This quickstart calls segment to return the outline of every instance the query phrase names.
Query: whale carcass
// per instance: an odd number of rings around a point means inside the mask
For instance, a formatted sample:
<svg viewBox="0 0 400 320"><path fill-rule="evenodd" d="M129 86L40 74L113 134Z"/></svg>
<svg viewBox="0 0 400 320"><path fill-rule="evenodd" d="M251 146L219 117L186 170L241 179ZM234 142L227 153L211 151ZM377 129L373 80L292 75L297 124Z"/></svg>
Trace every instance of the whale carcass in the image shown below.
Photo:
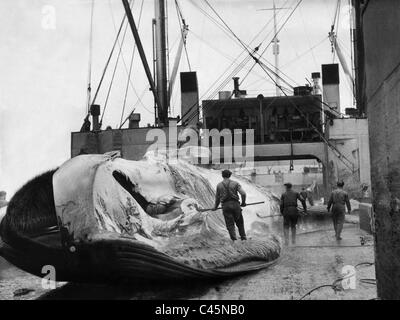
<svg viewBox="0 0 400 320"><path fill-rule="evenodd" d="M54 266L57 281L96 282L142 280L169 280L191 278L211 278L232 276L268 267L280 256L280 240L271 231L267 216L276 214L279 205L273 195L243 178L232 177L241 183L248 195L247 202L262 201L266 203L243 208L245 227L250 240L231 242L225 227L221 210L213 211L202 209L213 207L216 185L221 179L219 171L206 169L181 161L170 162L149 157L139 161L130 161L120 158L117 152L102 155L82 155L68 161L58 168L36 177L20 189L11 200L0 226L0 254L16 266L35 275L43 276L43 266Z"/></svg>

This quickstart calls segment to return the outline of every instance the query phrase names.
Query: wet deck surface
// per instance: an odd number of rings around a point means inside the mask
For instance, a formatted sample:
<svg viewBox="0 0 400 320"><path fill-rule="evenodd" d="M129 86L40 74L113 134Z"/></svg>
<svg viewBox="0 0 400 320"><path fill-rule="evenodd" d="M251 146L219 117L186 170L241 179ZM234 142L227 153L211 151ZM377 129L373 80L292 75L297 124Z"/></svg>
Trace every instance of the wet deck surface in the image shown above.
<svg viewBox="0 0 400 320"><path fill-rule="evenodd" d="M374 262L374 255L372 237L360 230L357 224L346 223L342 236L343 240L339 243L335 240L331 224L325 219L314 221L313 230L305 225L299 227L299 233L296 246L285 247L278 263L268 269L221 282L197 283L191 282L189 287L186 283L162 284L132 284L128 286L120 286L73 284L58 284L58 288L54 290L46 290L41 287L41 279L30 275L10 265L0 258L0 299L7 299L179 299L298 299L314 288L322 285L331 284L337 279L341 277L342 268L347 265L355 266L361 263ZM374 266L363 265L357 268L356 279L356 288L337 292L327 287L314 292L304 299L371 299L376 298L376 289L375 285L359 280L375 278ZM360 236L365 236L367 241L363 247L360 242Z"/></svg>

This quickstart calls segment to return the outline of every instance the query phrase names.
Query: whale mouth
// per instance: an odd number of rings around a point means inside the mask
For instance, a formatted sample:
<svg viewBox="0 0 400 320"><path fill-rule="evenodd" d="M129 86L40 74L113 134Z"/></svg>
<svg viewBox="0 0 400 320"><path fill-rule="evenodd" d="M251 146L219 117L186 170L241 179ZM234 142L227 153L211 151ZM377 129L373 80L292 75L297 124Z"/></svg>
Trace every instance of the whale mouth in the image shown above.
<svg viewBox="0 0 400 320"><path fill-rule="evenodd" d="M145 197L141 194L138 192L134 191L137 186L135 185L127 175L122 172L118 170L114 170L112 174L115 179L119 184L122 187L132 196L141 208L145 211L146 211L148 203L149 203Z"/></svg>
<svg viewBox="0 0 400 320"><path fill-rule="evenodd" d="M114 170L112 174L116 181L128 192L133 196L133 192L131 191L135 188L135 184L133 183L132 182L128 176L122 172L118 170Z"/></svg>
<svg viewBox="0 0 400 320"><path fill-rule="evenodd" d="M58 281L101 282L107 281L149 279L155 280L197 278L224 277L266 268L280 256L280 239L271 234L241 242L233 243L229 238L221 212L202 211L197 209L211 207L215 196L213 181L219 180L218 173L184 163L170 164L160 161L127 161L110 154L100 155L83 155L69 160L40 183L40 178L34 179L21 189L11 201L0 227L0 254L20 268L40 276L43 265L52 265L56 268ZM264 222L257 220L257 212L246 209L245 219L250 236L253 226ZM50 222L36 229L36 234L27 232L30 228L18 226L19 221L37 221ZM248 184L249 193L266 197L255 187ZM30 206L16 205L27 201ZM273 201L271 196L265 201Z"/></svg>

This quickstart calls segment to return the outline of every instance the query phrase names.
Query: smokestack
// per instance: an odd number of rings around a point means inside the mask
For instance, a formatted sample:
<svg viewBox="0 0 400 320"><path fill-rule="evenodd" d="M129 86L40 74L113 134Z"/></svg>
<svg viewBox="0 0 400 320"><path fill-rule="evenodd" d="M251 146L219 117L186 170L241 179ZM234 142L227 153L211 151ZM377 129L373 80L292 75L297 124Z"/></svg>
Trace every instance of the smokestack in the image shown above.
<svg viewBox="0 0 400 320"><path fill-rule="evenodd" d="M180 72L181 92L181 123L188 125L190 124L195 125L199 122L199 96L198 87L197 76L196 72Z"/></svg>
<svg viewBox="0 0 400 320"><path fill-rule="evenodd" d="M319 83L321 78L321 74L319 72L315 72L311 74L311 76L313 83L313 87L312 94L315 95L320 95L321 93L321 88Z"/></svg>
<svg viewBox="0 0 400 320"><path fill-rule="evenodd" d="M99 119L100 113L100 105L91 105L90 111L91 117L92 115L93 131L99 131L100 129Z"/></svg>
<svg viewBox="0 0 400 320"><path fill-rule="evenodd" d="M129 118L129 129L139 128L139 124L141 119L141 114L139 113L132 113Z"/></svg>
<svg viewBox="0 0 400 320"><path fill-rule="evenodd" d="M247 91L243 90L240 90L239 79L241 78L237 77L233 77L232 79L234 80L234 91L233 91L235 98L241 98L239 97L247 95Z"/></svg>
<svg viewBox="0 0 400 320"><path fill-rule="evenodd" d="M235 77L233 78L234 84L234 94L236 98L239 97L239 79L241 78L237 77Z"/></svg>
<svg viewBox="0 0 400 320"><path fill-rule="evenodd" d="M339 82L340 84L339 77L339 64L326 64L322 66L322 72L323 94L323 98L324 102L330 106L330 107L340 113L340 99Z"/></svg>

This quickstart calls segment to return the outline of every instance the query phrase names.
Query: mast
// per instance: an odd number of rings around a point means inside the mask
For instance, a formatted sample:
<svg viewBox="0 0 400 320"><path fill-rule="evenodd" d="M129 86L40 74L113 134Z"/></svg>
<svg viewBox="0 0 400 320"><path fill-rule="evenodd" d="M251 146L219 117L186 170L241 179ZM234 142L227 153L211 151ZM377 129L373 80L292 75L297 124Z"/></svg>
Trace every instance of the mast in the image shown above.
<svg viewBox="0 0 400 320"><path fill-rule="evenodd" d="M275 57L275 61L276 85L276 96L280 96L281 94L280 86L279 67L279 41L277 35L277 24L276 13L277 7L276 9L275 1L273 1L273 5L274 25L274 30L273 49L273 53Z"/></svg>
<svg viewBox="0 0 400 320"><path fill-rule="evenodd" d="M138 50L148 81L150 85L150 88L154 96L154 99L157 105L161 105L160 101L152 75L147 60L141 40L132 14L128 0L122 0L126 15L137 46Z"/></svg>
<svg viewBox="0 0 400 320"><path fill-rule="evenodd" d="M260 9L257 11L272 10L273 10L274 28L274 37L272 41L273 45L273 54L275 58L275 72L276 92L276 96L281 96L279 68L279 59L280 49L278 36L277 17L277 10L290 9L290 8L285 7L281 7L277 8L276 5L275 0L273 2L273 7L271 8L264 9Z"/></svg>
<svg viewBox="0 0 400 320"><path fill-rule="evenodd" d="M353 34L354 61L355 83L355 93L357 109L360 116L365 115L366 111L365 107L364 90L364 44L362 31L361 16L361 5L360 0L350 0L354 11L354 23L355 25L352 30Z"/></svg>
<svg viewBox="0 0 400 320"><path fill-rule="evenodd" d="M158 119L159 125L168 126L168 112L169 108L168 89L167 60L167 52L166 29L166 0L155 0L155 40L156 62L156 86L157 94L159 98L159 102L157 106L158 115Z"/></svg>

